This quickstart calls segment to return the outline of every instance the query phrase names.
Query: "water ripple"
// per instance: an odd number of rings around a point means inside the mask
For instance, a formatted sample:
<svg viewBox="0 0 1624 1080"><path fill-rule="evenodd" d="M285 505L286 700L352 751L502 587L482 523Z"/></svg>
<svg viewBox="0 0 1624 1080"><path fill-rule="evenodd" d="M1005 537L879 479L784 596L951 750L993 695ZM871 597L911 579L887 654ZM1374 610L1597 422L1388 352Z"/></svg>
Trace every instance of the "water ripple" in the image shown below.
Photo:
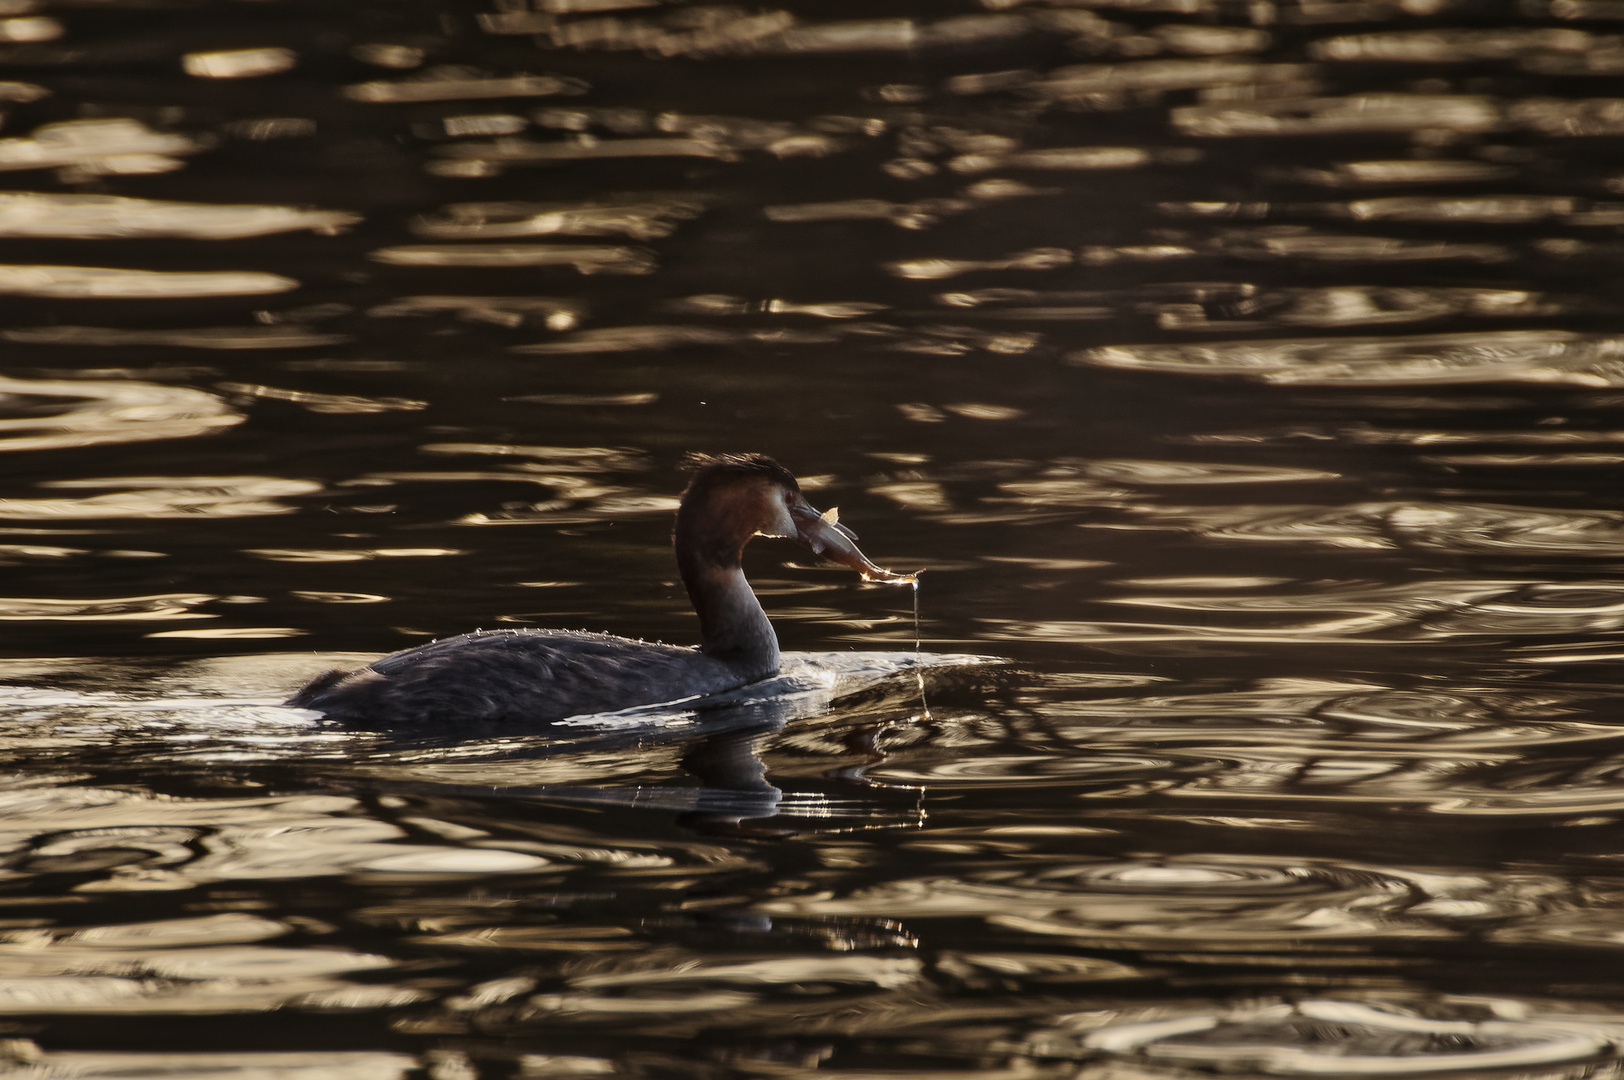
<svg viewBox="0 0 1624 1080"><path fill-rule="evenodd" d="M1584 308L1586 301L1526 291L1460 287L1393 288L1366 286L1337 286L1322 288L1288 288L1263 290L1237 304L1169 306L1158 315L1158 325L1165 329L1200 331L1212 329L1241 330L1272 325L1331 326L1360 326L1394 324L1450 317L1504 318L1550 316Z"/></svg>
<svg viewBox="0 0 1624 1080"><path fill-rule="evenodd" d="M140 596L82 599L0 597L0 621L59 621L72 620L95 621L164 621L211 618L216 616L191 610L197 606L217 600L215 595L196 593L167 593Z"/></svg>
<svg viewBox="0 0 1624 1080"><path fill-rule="evenodd" d="M1615 1020L1531 1008L1519 1001L1490 998L1427 999L1407 996L1394 999L1371 996L1367 999L1320 999L1250 1003L1217 1010L1170 1005L1087 1017L1075 1028L1050 1032L1038 1039L1045 1049L1065 1057L1131 1057L1165 1067L1252 1071L1269 1076L1382 1076L1494 1070L1575 1067L1613 1056L1622 1032Z"/></svg>
<svg viewBox="0 0 1624 1080"><path fill-rule="evenodd" d="M377 104L450 101L476 99L570 95L584 93L588 85L578 79L545 75L490 76L469 68L446 66L431 68L401 80L381 80L351 85L344 88L344 95L354 101Z"/></svg>
<svg viewBox="0 0 1624 1080"><path fill-rule="evenodd" d="M256 78L288 71L298 65L298 54L290 49L278 47L253 48L191 52L182 55L182 68L186 74L199 78L225 79Z"/></svg>
<svg viewBox="0 0 1624 1080"><path fill-rule="evenodd" d="M825 344L838 339L836 333L812 330L787 331L779 329L749 330L693 325L646 325L600 328L577 331L566 339L511 347L513 352L535 355L563 355L660 350L690 346L749 343L794 344Z"/></svg>
<svg viewBox="0 0 1624 1080"><path fill-rule="evenodd" d="M224 392L249 398L285 401L299 405L313 412L331 414L368 414L393 411L416 411L426 408L427 402L397 397L368 398L356 395L334 395L239 383L221 383L218 388Z"/></svg>
<svg viewBox="0 0 1624 1080"><path fill-rule="evenodd" d="M359 215L342 211L306 210L288 206L187 203L101 195L0 192L0 236L90 239L178 237L215 240L236 239L300 230L332 234L361 220Z"/></svg>
<svg viewBox="0 0 1624 1080"><path fill-rule="evenodd" d="M1044 247L1015 253L1002 258L986 260L969 260L945 258L932 258L898 261L887 265L885 269L899 277L912 280L939 280L975 271L1006 270L1051 271L1071 265L1074 260L1073 253L1064 248Z"/></svg>
<svg viewBox="0 0 1624 1080"><path fill-rule="evenodd" d="M452 204L435 214L414 219L412 230L419 235L441 240L483 240L552 235L589 236L623 235L640 241L668 237L679 225L698 216L704 210L704 202L695 198L668 197L662 198L607 200L576 204L545 204L514 202Z"/></svg>
<svg viewBox="0 0 1624 1080"><path fill-rule="evenodd" d="M920 784L964 790L980 787L1003 789L1014 787L1083 785L1098 781L1131 782L1143 789L1179 769L1174 759L1092 753L1085 758L1069 758L1056 754L1029 754L1023 755L991 753L970 758L957 757L933 764L916 760L880 764L865 770L864 776L892 783Z"/></svg>
<svg viewBox="0 0 1624 1080"><path fill-rule="evenodd" d="M1190 485L1195 486L1270 483L1289 483L1338 479L1338 474L1316 469L1287 466L1246 465L1216 462L1186 462L1143 460L1098 460L1082 463L1078 466L1091 476L1106 480L1145 485ZM1010 485L1006 484L1000 487L1010 491Z"/></svg>
<svg viewBox="0 0 1624 1080"><path fill-rule="evenodd" d="M1500 244L1357 234L1326 233L1303 226L1283 225L1228 230L1217 238L1216 247L1222 253L1245 259L1324 262L1329 263L1389 263L1464 262L1490 264L1511 262L1518 255L1513 249Z"/></svg>
<svg viewBox="0 0 1624 1080"><path fill-rule="evenodd" d="M1358 200L1337 208L1357 221L1458 222L1478 224L1526 224L1555 219L1570 224L1616 224L1624 219L1624 205L1615 202L1599 203L1562 196L1527 195L1449 196L1421 196L1417 195Z"/></svg>
<svg viewBox="0 0 1624 1080"><path fill-rule="evenodd" d="M691 955L666 956L646 955L633 963L584 961L567 968L565 974L572 986L590 989L630 986L642 988L690 982L711 982L750 986L779 985L803 989L818 985L869 985L893 990L919 982L924 967L917 957L887 957L867 955L762 957L758 959L732 958L722 961Z"/></svg>
<svg viewBox="0 0 1624 1080"><path fill-rule="evenodd" d="M1514 59L1534 54L1587 52L1597 47L1599 40L1589 33L1573 29L1520 26L1506 29L1441 29L1414 31L1395 31L1334 37L1313 42L1308 50L1316 59L1391 63L1443 63Z"/></svg>
<svg viewBox="0 0 1624 1080"><path fill-rule="evenodd" d="M1033 26L1024 16L1008 14L971 14L940 19L878 18L823 22L801 22L788 11L749 13L721 6L697 12L648 17L615 15L568 20L517 12L486 16L481 24L493 34L540 33L555 47L582 50L634 50L661 57L710 57L760 54L780 56L906 52L916 50L955 50L1001 44L1027 34ZM565 8L583 13L614 8Z"/></svg>
<svg viewBox="0 0 1624 1080"><path fill-rule="evenodd" d="M78 891L106 892L187 889L217 881L278 880L340 875L444 875L532 873L549 869L553 860L523 851L448 840L439 844L403 842L408 834L401 826L357 814L359 804L353 798L332 796L199 799L169 799L148 794L85 788L53 790L29 787L0 797L0 833L13 851L73 854L93 876ZM146 855L116 858L100 864L84 859L93 850L125 852L131 848ZM33 872L24 865L12 875L62 871L50 856ZM179 843L180 830L197 830L201 839L195 848Z"/></svg>
<svg viewBox="0 0 1624 1080"><path fill-rule="evenodd" d="M1131 289L1076 291L1008 289L986 289L938 294L937 302L990 318L1043 322L1110 319L1129 312L1153 316L1159 328L1179 331L1246 330L1277 326L1375 326L1455 317L1496 318L1546 316L1601 307L1588 298L1510 289L1463 287L1341 285L1324 287L1270 287L1244 283L1169 283ZM1320 253L1329 254L1329 244Z"/></svg>
<svg viewBox="0 0 1624 1080"><path fill-rule="evenodd" d="M1242 856L1201 855L1128 862L1077 863L1026 872L985 872L970 878L901 879L865 887L844 897L810 895L759 902L756 911L819 918L859 916L920 918L977 917L1006 930L1041 936L1061 936L1102 948L1164 948L1174 943L1281 941L1306 938L1363 938L1400 932L1407 937L1452 936L1453 930L1405 915L1423 882L1446 892L1471 890L1469 881L1315 860L1274 860Z"/></svg>
<svg viewBox="0 0 1624 1080"><path fill-rule="evenodd" d="M1106 346L1072 354L1073 363L1168 373L1247 376L1271 384L1369 386L1525 382L1610 388L1624 386L1624 346L1619 339L1557 331L1504 331L1476 333L1353 338L1291 339L1180 345Z"/></svg>
<svg viewBox="0 0 1624 1080"><path fill-rule="evenodd" d="M28 1040L11 1040L4 1050L18 1080L44 1080L66 1074L87 1080L163 1080L178 1074L197 1077L233 1077L239 1080L400 1080L419 1071L420 1059L412 1055L379 1051L132 1051L43 1050Z"/></svg>
<svg viewBox="0 0 1624 1080"><path fill-rule="evenodd" d="M1517 552L1578 557L1615 557L1624 550L1624 512L1602 509L1588 510L1554 509L1510 505L1380 501L1329 506L1281 504L1134 508L1137 516L1216 539L1306 544L1351 549L1413 549L1458 552Z"/></svg>
<svg viewBox="0 0 1624 1080"><path fill-rule="evenodd" d="M351 340L349 334L316 332L291 326L204 327L160 329L55 325L1 330L0 339L26 344L71 347L163 347L232 350L305 348L337 344Z"/></svg>
<svg viewBox="0 0 1624 1080"><path fill-rule="evenodd" d="M697 158L736 162L745 153L763 152L776 158L825 157L855 145L845 136L878 134L885 125L828 123L808 126L743 117L692 115L668 111L651 116L632 110L547 110L537 115L540 125L584 132L575 138L541 140L512 136L486 142L454 141L436 148L437 158L425 167L431 174L488 178L513 165L553 165L621 159ZM605 127L605 136L583 134L588 127Z"/></svg>
<svg viewBox="0 0 1624 1080"><path fill-rule="evenodd" d="M116 477L44 482L38 486L60 489L117 488L105 494L56 498L0 498L0 519L23 520L84 520L130 518L164 519L173 518L262 516L289 513L296 507L278 500L286 497L312 494L322 490L322 485L307 481L251 476L162 476L154 477Z"/></svg>
<svg viewBox="0 0 1624 1080"><path fill-rule="evenodd" d="M1120 107L1129 100L1143 103L1145 94L1159 95L1174 91L1238 85L1263 86L1273 83L1301 86L1317 74L1314 66L1298 64L1272 64L1232 58L1149 60L1115 64L1095 64L1055 69L1043 79L1028 86L1025 92L1047 101L1089 100L1094 104L1103 95L1105 107ZM1193 134L1213 134L1178 117L1189 109L1174 110L1175 122Z"/></svg>
<svg viewBox="0 0 1624 1080"><path fill-rule="evenodd" d="M1220 692L1177 694L1157 693L1081 700L1061 688L1033 690L1025 703L1044 718L1047 732L1065 748L1187 748L1194 739L1218 756L1237 748L1275 745L1286 737L1308 757L1323 754L1393 754L1397 760L1409 754L1406 745L1484 753L1519 753L1539 744L1605 742L1618 734L1611 726L1582 719L1591 697L1577 693L1483 690L1473 693L1389 688L1357 681L1279 679Z"/></svg>
<svg viewBox="0 0 1624 1080"><path fill-rule="evenodd" d="M416 267L453 267L498 268L548 266L570 267L582 274L651 274L656 268L652 253L638 247L530 244L463 244L459 245L404 245L378 249L369 256L376 261L393 265Z"/></svg>
<svg viewBox="0 0 1624 1080"><path fill-rule="evenodd" d="M466 322L487 323L515 329L532 321L555 331L569 330L577 326L586 312L585 302L578 298L560 298L536 296L477 296L403 295L369 309L366 314L375 318L390 318L424 316L447 312Z"/></svg>
<svg viewBox="0 0 1624 1080"><path fill-rule="evenodd" d="M1431 130L1483 133L1525 131L1555 138L1615 135L1624 130L1624 111L1619 110L1617 98L1532 98L1503 100L1484 95L1376 92L1338 97L1298 97L1272 101L1192 105L1171 109L1172 124L1186 135L1215 138L1417 132ZM1532 68L1586 74L1584 59L1559 56L1530 58ZM1519 38L1529 33L1528 27L1512 32ZM1608 74L1605 64L1595 73Z"/></svg>
<svg viewBox="0 0 1624 1080"><path fill-rule="evenodd" d="M1184 106L1171 110L1172 125L1187 135L1218 138L1233 137L1313 135L1394 132L1440 129L1462 132L1489 132L1499 130L1505 123L1503 111L1495 100L1487 96L1382 92L1351 95L1345 97L1297 98L1275 101Z"/></svg>
<svg viewBox="0 0 1624 1080"><path fill-rule="evenodd" d="M0 171L57 168L61 180L81 181L104 175L161 173L178 169L184 164L180 159L205 149L204 143L185 136L154 130L136 119L115 118L62 121L39 126L29 137L0 139Z"/></svg>
<svg viewBox="0 0 1624 1080"><path fill-rule="evenodd" d="M0 452L57 449L204 435L242 423L246 417L215 395L192 389L131 380L40 380L0 377L0 391L12 398L0 412ZM33 404L21 407L32 400L66 399L73 403L60 411L46 412Z"/></svg>
<svg viewBox="0 0 1624 1080"><path fill-rule="evenodd" d="M393 966L388 958L340 949L313 949L267 946L260 942L290 933L291 926L261 918L230 913L145 923L9 932L0 943L0 960L7 972L0 980L0 1009L11 1014L199 1014L259 1011L304 1003L333 1005L354 990L351 1005L365 1007L391 1002L402 1003L426 996L403 988L365 987L338 976ZM70 835L36 849L25 865L40 872L71 872L97 864L85 856L116 851L122 830L113 829L89 845ZM190 839L175 835L166 854L171 861ZM131 829L135 850L152 840Z"/></svg>
<svg viewBox="0 0 1624 1080"><path fill-rule="evenodd" d="M1181 642L1325 645L1421 643L1482 636L1541 636L1612 632L1624 627L1624 590L1606 583L1569 585L1501 580L1428 579L1423 583L1363 583L1324 587L1310 592L1198 597L1176 595L1120 597L1109 603L1155 609L1163 618L1148 622L1096 622L1057 620L1030 622L988 620L986 636L992 640L1066 640L1115 647L1130 643Z"/></svg>
<svg viewBox="0 0 1624 1080"><path fill-rule="evenodd" d="M0 265L0 293L58 299L151 299L259 295L285 292L298 287L298 281L275 274L250 271L163 271L55 265L14 265Z"/></svg>
<svg viewBox="0 0 1624 1080"><path fill-rule="evenodd" d="M1328 170L1304 168L1293 174L1298 178L1310 182L1335 187L1412 184L1454 184L1502 180L1517 175L1517 168L1509 164L1475 160L1426 158L1354 161L1336 163Z"/></svg>

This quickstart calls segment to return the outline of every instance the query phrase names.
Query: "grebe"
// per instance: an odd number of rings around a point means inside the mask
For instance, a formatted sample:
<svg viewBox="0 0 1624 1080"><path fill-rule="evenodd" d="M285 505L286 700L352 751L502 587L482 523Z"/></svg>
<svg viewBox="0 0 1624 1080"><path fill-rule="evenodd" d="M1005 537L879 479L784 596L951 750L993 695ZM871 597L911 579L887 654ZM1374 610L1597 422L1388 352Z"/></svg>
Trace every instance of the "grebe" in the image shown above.
<svg viewBox="0 0 1624 1080"><path fill-rule="evenodd" d="M694 649L588 632L526 629L479 631L396 652L353 671L332 670L314 679L286 703L320 712L332 719L376 725L401 725L548 721L723 692L777 675L781 658L776 635L741 569L742 548L755 536L795 538L816 553L860 572L867 580L909 582L912 578L875 567L856 546L854 533L839 524L833 511L823 515L807 503L794 476L770 457L754 454L690 458L694 471L677 511L673 542L680 574L700 622L701 645Z"/></svg>

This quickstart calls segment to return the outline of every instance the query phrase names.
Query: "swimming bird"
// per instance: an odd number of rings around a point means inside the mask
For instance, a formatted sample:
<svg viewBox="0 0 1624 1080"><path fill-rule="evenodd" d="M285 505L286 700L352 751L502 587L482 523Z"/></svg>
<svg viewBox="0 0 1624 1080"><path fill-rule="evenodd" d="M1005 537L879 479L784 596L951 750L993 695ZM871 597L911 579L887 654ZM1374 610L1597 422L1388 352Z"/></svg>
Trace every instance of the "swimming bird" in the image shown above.
<svg viewBox="0 0 1624 1080"><path fill-rule="evenodd" d="M878 568L855 545L855 534L838 522L836 512L820 513L807 502L795 477L775 460L759 453L690 458L693 471L677 512L672 542L681 577L699 620L701 645L689 648L582 631L527 629L478 631L395 652L359 669L328 671L301 689L286 704L322 712L331 719L386 726L535 723L729 691L779 674L780 654L777 636L741 569L742 549L755 536L793 538L822 556L858 571L866 580L908 582L913 578Z"/></svg>

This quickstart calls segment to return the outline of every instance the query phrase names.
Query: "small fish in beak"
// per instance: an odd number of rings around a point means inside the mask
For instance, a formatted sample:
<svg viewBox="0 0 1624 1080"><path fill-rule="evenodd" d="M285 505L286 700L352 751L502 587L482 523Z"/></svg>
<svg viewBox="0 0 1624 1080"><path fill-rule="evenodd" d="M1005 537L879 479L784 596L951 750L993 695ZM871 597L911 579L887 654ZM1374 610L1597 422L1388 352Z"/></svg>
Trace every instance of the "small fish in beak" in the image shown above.
<svg viewBox="0 0 1624 1080"><path fill-rule="evenodd" d="M821 513L802 501L790 507L791 517L797 529L797 538L816 554L860 572L865 581L912 585L916 583L917 575L898 574L874 565L855 544L856 534L839 523L837 508Z"/></svg>

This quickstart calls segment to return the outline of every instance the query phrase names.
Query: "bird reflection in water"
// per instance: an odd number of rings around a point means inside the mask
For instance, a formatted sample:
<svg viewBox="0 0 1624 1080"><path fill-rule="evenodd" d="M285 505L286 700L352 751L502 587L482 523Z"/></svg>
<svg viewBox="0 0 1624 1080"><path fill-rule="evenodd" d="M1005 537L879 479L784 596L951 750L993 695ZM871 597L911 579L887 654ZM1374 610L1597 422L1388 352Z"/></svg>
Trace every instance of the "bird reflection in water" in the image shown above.
<svg viewBox="0 0 1624 1080"><path fill-rule="evenodd" d="M866 772L887 762L886 733L927 720L917 689L929 671L932 682L983 667L984 658L954 655L916 658L906 653L789 653L783 674L687 709L658 706L573 719L543 734L516 735L493 740L407 739L378 748L362 769L370 787L412 800L531 800L576 806L617 807L674 814L678 825L706 834L768 837L874 828L917 827L924 816L918 804L925 788L903 781L868 778ZM785 791L770 776L765 754L789 724L818 719L838 725L797 731L794 750L836 760L820 773L841 787L862 789L863 795L839 796L813 790ZM675 763L698 785L679 782L627 783L624 770L644 775ZM494 811L481 827L499 829L511 811ZM661 756L659 748L683 745L677 761ZM624 771L606 767L618 758ZM898 677L912 670L915 682Z"/></svg>

